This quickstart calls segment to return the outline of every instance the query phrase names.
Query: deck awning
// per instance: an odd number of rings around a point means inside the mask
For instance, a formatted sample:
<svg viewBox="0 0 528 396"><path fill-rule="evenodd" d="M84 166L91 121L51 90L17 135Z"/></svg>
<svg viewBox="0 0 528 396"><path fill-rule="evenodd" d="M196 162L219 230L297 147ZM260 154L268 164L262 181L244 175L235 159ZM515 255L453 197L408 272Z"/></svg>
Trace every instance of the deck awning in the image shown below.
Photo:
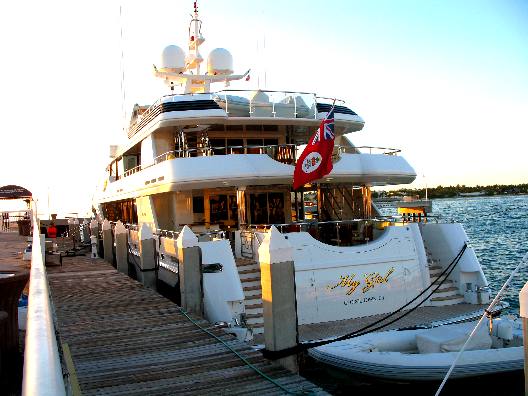
<svg viewBox="0 0 528 396"><path fill-rule="evenodd" d="M23 199L29 199L32 197L32 193L28 190L26 188L15 185L7 185L0 188L0 200Z"/></svg>

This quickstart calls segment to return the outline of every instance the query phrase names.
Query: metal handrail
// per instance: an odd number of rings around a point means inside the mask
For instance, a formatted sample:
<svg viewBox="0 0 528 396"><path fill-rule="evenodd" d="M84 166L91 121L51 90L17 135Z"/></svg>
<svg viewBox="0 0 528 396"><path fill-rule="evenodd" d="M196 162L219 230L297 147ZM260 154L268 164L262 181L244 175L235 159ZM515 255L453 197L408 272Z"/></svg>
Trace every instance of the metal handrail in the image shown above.
<svg viewBox="0 0 528 396"><path fill-rule="evenodd" d="M290 227L295 226L304 227L302 226L310 227L322 225L337 225L335 226L352 224L361 222L368 223L382 223L386 222L395 223L406 223L413 222L402 216L380 216L372 218L362 218L343 220L335 220L319 221L315 220L309 221L303 221L287 223L269 224L251 224L247 227L255 230L260 229L267 230L274 226L281 232L283 232L285 227ZM422 217L422 220L427 221L434 221L438 223L441 216L429 215L426 217Z"/></svg>
<svg viewBox="0 0 528 396"><path fill-rule="evenodd" d="M222 146L214 146L199 148L189 148L169 151L155 157L153 163L145 166L139 165L124 172L120 178L124 178L157 164L171 159L192 157L193 152L202 156L209 156L231 154L257 154L250 151L255 150L259 150L258 154L265 154L278 161L293 165L297 162L297 146L294 144L278 144L276 145L254 145ZM339 158L342 153L353 154L363 154L360 149L369 151L369 154L373 154L373 151L379 151L381 155L395 156L402 151L399 149L374 146L352 146L334 145L335 156ZM288 152L292 155L287 158L278 158L281 149L287 150L281 154L287 154ZM216 154L223 151L225 154ZM276 154L272 153L275 149Z"/></svg>
<svg viewBox="0 0 528 396"><path fill-rule="evenodd" d="M135 119L128 129L128 136L130 137L134 135L146 125L141 125L145 119L148 119L151 113L155 113L156 109L164 100L174 102L175 98L183 96L206 95L224 95L227 104L227 92L236 92L253 93L257 90L227 89L217 91L198 93L190 93L172 94L164 95L156 100L152 105ZM325 97L321 97L312 92L285 91L271 90L258 90L258 91L266 93L277 94L277 93L291 95L309 95L313 97L315 110L313 116L317 120L317 112L316 108L317 103L324 103L321 101L330 101L345 104L345 101L341 99ZM297 104L294 96L294 112L297 117ZM251 108L251 100L249 105ZM274 116L275 114L275 110L273 110ZM273 104L276 102L269 102Z"/></svg>
<svg viewBox="0 0 528 396"><path fill-rule="evenodd" d="M27 325L24 358L24 370L22 388L22 395L32 396L37 395L66 395L65 385L62 372L54 325L45 266L44 261L44 236L40 234L40 226L35 202L33 200L33 229L32 258L30 276L30 286L28 300Z"/></svg>
<svg viewBox="0 0 528 396"><path fill-rule="evenodd" d="M373 151L380 151L380 154L387 155L396 155L401 152L401 149L372 146L348 146L336 145L337 150L338 154L344 153L357 154L364 154L358 151L361 149L368 150L368 154L373 154Z"/></svg>

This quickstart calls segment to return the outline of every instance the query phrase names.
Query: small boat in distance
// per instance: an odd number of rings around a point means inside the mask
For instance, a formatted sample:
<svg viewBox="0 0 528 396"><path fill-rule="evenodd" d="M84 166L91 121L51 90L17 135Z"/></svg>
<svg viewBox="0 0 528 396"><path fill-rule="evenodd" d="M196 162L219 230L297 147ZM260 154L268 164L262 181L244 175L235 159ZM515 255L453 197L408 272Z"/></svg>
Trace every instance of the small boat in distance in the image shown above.
<svg viewBox="0 0 528 396"><path fill-rule="evenodd" d="M485 191L475 191L477 192L472 192L463 193L461 192L457 194L461 197L475 197L487 195Z"/></svg>

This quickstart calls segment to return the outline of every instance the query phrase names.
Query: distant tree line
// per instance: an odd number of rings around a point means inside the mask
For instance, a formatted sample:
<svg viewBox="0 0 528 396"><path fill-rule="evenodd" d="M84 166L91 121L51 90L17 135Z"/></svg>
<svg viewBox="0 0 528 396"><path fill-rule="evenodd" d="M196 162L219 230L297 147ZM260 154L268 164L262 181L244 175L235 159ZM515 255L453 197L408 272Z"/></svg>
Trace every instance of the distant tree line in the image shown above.
<svg viewBox="0 0 528 396"><path fill-rule="evenodd" d="M440 185L436 187L432 187L427 189L428 198L444 198L460 196L460 194L475 193L481 193L486 196L501 195L505 195L528 194L528 184L508 185L473 186L457 185L455 186L449 186L445 187ZM412 189L408 188L402 188L402 189L390 191L372 191L372 196L375 198L406 196L419 196L419 198L425 198L425 188Z"/></svg>

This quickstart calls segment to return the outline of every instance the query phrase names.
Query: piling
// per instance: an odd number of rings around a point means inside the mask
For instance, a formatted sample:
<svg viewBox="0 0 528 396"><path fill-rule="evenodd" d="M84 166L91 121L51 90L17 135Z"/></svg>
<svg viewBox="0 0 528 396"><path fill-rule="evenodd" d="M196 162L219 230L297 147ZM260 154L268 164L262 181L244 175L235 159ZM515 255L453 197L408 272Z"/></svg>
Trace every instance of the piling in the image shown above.
<svg viewBox="0 0 528 396"><path fill-rule="evenodd" d="M111 227L111 223L106 219L102 222L103 245L103 250L104 260L111 264L113 263L113 236Z"/></svg>
<svg viewBox="0 0 528 396"><path fill-rule="evenodd" d="M100 252L99 251L99 223L96 219L92 219L90 223L90 239L92 247L92 258L94 258L98 256ZM95 255L94 252L94 245L95 247Z"/></svg>
<svg viewBox="0 0 528 396"><path fill-rule="evenodd" d="M98 236L98 232L99 224L96 219L92 219L89 224L90 232L90 236Z"/></svg>
<svg viewBox="0 0 528 396"><path fill-rule="evenodd" d="M83 244L87 244L91 243L90 238L90 231L89 227L90 223L85 219L82 224L82 233L81 237Z"/></svg>
<svg viewBox="0 0 528 396"><path fill-rule="evenodd" d="M188 226L184 226L177 239L176 244L178 251L178 267L182 308L189 312L199 315L203 315L203 285L202 262L201 251L198 245L198 238Z"/></svg>
<svg viewBox="0 0 528 396"><path fill-rule="evenodd" d="M121 221L117 221L114 231L114 235L116 247L116 266L118 271L127 275L128 275L128 234L127 230Z"/></svg>
<svg viewBox="0 0 528 396"><path fill-rule="evenodd" d="M258 249L261 272L261 279L263 308L265 348L269 351L276 352L296 346L298 341L294 267L293 256L293 248L284 236L273 226ZM291 371L297 373L299 369L297 355L292 355L277 360L281 365Z"/></svg>
<svg viewBox="0 0 528 396"><path fill-rule="evenodd" d="M70 218L72 219L68 219L68 224L69 236L70 236L73 243L73 246L75 249L80 241L80 233L79 220L76 218Z"/></svg>
<svg viewBox="0 0 528 396"><path fill-rule="evenodd" d="M142 223L138 233L139 243L140 265L138 276L138 280L145 286L156 290L156 241L150 228L146 223Z"/></svg>

